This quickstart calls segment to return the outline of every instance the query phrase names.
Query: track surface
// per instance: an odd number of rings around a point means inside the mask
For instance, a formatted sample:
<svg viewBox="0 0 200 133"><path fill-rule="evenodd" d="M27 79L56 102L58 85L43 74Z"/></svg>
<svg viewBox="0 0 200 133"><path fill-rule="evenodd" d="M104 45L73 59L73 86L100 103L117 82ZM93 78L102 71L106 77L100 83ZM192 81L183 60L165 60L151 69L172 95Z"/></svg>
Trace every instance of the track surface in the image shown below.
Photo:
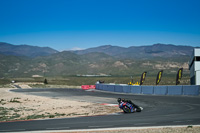
<svg viewBox="0 0 200 133"><path fill-rule="evenodd" d="M84 129L102 128L125 127L132 127L153 126L186 125L200 125L200 97L178 96L159 96L143 95L121 94L112 93L96 91L86 91L78 89L19 89L14 91L34 95L46 96L56 98L72 99L74 100L91 102L100 103L108 103L117 104L117 99L118 97L130 99L134 101L134 103L144 108L143 112L137 113L126 114L122 113L103 116L81 117L58 119L34 120L30 121L4 122L0 123L0 132L36 131L49 130L61 130Z"/></svg>

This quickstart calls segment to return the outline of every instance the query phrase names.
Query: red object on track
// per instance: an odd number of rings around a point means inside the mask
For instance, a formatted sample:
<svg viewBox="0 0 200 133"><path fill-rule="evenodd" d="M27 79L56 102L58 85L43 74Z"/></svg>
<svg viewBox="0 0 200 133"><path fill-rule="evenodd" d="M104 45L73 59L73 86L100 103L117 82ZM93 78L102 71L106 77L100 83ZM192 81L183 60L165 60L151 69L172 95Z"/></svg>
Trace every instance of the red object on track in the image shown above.
<svg viewBox="0 0 200 133"><path fill-rule="evenodd" d="M83 90L94 89L97 87L94 85L82 85L81 87Z"/></svg>
<svg viewBox="0 0 200 133"><path fill-rule="evenodd" d="M103 103L99 105L111 106L118 107L120 105L116 104L111 104L107 103Z"/></svg>

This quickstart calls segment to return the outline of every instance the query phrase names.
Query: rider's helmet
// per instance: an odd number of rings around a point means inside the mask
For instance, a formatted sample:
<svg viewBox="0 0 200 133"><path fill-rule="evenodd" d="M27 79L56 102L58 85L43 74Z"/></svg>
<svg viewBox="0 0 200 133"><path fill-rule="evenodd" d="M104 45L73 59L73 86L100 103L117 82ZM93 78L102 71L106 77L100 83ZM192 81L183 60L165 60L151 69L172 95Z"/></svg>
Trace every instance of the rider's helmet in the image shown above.
<svg viewBox="0 0 200 133"><path fill-rule="evenodd" d="M118 101L119 104L121 102L121 98L118 98L117 102Z"/></svg>

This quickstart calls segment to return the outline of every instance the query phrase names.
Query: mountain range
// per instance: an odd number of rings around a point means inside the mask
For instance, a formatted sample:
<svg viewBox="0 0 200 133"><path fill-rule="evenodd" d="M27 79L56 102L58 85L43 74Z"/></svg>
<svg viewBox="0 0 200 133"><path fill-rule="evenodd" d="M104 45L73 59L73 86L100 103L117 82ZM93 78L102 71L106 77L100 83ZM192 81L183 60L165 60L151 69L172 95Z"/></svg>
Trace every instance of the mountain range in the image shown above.
<svg viewBox="0 0 200 133"><path fill-rule="evenodd" d="M47 47L41 47L26 45L14 45L6 43L0 42L0 78L5 77L30 77L33 75L58 76L63 76L87 74L102 75L106 74L109 75L138 75L147 70L149 75L153 75L157 74L157 71L162 69L168 74L175 74L179 67L183 67L186 74L189 74L188 67L188 63L190 56L192 53L193 47L189 46L180 46L168 44L156 44L149 46L132 46L127 48L123 47L107 45L85 49L86 50L68 51L64 51L60 52L51 48Z"/></svg>
<svg viewBox="0 0 200 133"><path fill-rule="evenodd" d="M45 56L53 54L58 52L58 51L48 47L40 47L36 46L24 45L13 45L8 43L0 42L0 54L8 55L21 56L34 57L41 56Z"/></svg>
<svg viewBox="0 0 200 133"><path fill-rule="evenodd" d="M178 46L170 44L155 44L151 46L132 46L127 48L116 46L107 45L93 48L91 48L84 50L75 51L73 52L80 55L93 52L100 52L119 58L127 59L128 58L137 58L142 59L158 57L166 58L173 57L186 56L190 56L192 52L193 48L194 47L188 46Z"/></svg>

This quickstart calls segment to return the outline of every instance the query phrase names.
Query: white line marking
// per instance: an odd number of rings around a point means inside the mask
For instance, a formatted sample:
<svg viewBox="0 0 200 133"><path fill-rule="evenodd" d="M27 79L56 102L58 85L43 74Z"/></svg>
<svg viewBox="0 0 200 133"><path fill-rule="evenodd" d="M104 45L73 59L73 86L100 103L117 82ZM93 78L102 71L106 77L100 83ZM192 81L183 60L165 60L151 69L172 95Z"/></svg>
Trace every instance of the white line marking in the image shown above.
<svg viewBox="0 0 200 133"><path fill-rule="evenodd" d="M55 128L46 128L47 130L51 130L64 129L69 129L71 127L57 127Z"/></svg>
<svg viewBox="0 0 200 133"><path fill-rule="evenodd" d="M186 120L189 121L194 121L192 120Z"/></svg>
<svg viewBox="0 0 200 133"><path fill-rule="evenodd" d="M156 124L154 123L137 123L133 125L145 125L152 124Z"/></svg>
<svg viewBox="0 0 200 133"><path fill-rule="evenodd" d="M184 121L174 121L172 122L179 123Z"/></svg>
<svg viewBox="0 0 200 133"><path fill-rule="evenodd" d="M90 128L98 128L102 126L100 126L87 126Z"/></svg>

